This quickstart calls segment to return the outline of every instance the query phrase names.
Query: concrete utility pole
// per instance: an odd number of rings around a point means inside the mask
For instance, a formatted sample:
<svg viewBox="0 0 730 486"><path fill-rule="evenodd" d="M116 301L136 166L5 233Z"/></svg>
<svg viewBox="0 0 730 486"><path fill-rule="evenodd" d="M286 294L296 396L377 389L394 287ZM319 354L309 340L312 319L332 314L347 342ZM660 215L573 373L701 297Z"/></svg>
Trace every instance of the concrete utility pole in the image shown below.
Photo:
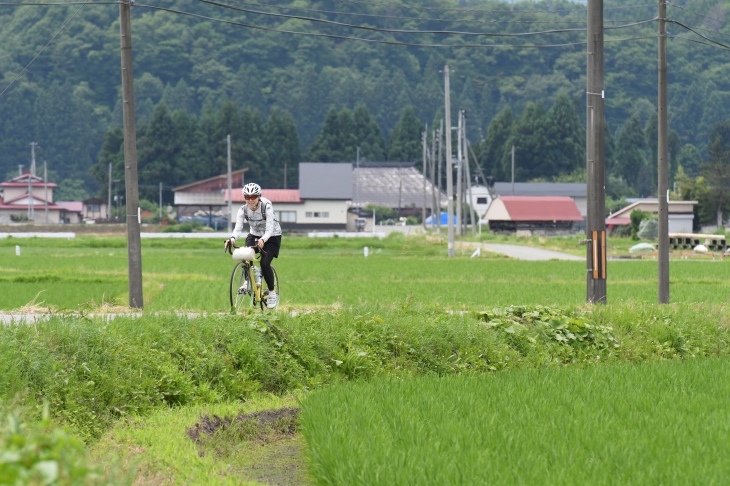
<svg viewBox="0 0 730 486"><path fill-rule="evenodd" d="M441 217L440 196L440 192L442 185L443 159L443 155L444 149L443 144L444 120L442 119L440 123L440 127L438 137L438 195L439 199L438 204L438 213L437 224L438 232L440 235L441 227Z"/></svg>
<svg viewBox="0 0 730 486"><path fill-rule="evenodd" d="M515 196L515 186L514 188L515 180L515 148L514 143L511 148L511 195Z"/></svg>
<svg viewBox="0 0 730 486"><path fill-rule="evenodd" d="M128 246L128 256L129 304L131 308L143 309L142 269L140 231L140 217L137 164L135 109L133 82L132 47L131 32L131 12L129 0L122 0L119 4L120 20L120 40L123 107L124 151L126 198L126 215Z"/></svg>
<svg viewBox="0 0 730 486"><path fill-rule="evenodd" d="M44 198L45 220L45 224L48 224L48 192L47 169L47 163L48 162L44 161Z"/></svg>
<svg viewBox="0 0 730 486"><path fill-rule="evenodd" d="M454 257L454 243L453 202L453 168L451 140L451 135L452 129L450 111L450 78L449 67L447 64L444 71L445 83L445 129L446 155L445 153L446 167L445 174L447 181L447 200L448 256Z"/></svg>
<svg viewBox="0 0 730 486"><path fill-rule="evenodd" d="M360 153L360 149L361 148L357 147L356 154L356 169L357 174L355 176L355 201L359 208L360 201L359 198L359 186L360 188L359 179L359 167ZM358 212L358 216L359 218L359 214Z"/></svg>
<svg viewBox="0 0 730 486"><path fill-rule="evenodd" d="M666 46L667 40L666 27L667 7L666 0L659 0L658 7L658 208L659 212L658 217L658 303L663 304L670 302L669 274L668 208L669 199L668 180L668 124L667 101L667 69Z"/></svg>
<svg viewBox="0 0 730 486"><path fill-rule="evenodd" d="M586 160L587 190L587 256L586 260L587 268L587 303L606 303L606 252L604 135L604 46L603 23L603 0L589 0L587 6L587 59L586 102L587 107L586 120Z"/></svg>
<svg viewBox="0 0 730 486"><path fill-rule="evenodd" d="M229 235L233 230L232 198L232 179L231 142L231 138L230 133L227 137L227 178L228 200L227 208L228 210L228 229Z"/></svg>
<svg viewBox="0 0 730 486"><path fill-rule="evenodd" d="M427 164L427 163L427 125L422 134L422 164L423 186L423 194L422 217L422 226L425 232L426 226L426 204L427 200L426 191Z"/></svg>
<svg viewBox="0 0 730 486"><path fill-rule="evenodd" d="M163 184L161 181L159 184L159 211L160 225L162 222L162 190Z"/></svg>
<svg viewBox="0 0 730 486"><path fill-rule="evenodd" d="M112 193L112 164L110 161L109 165L108 176L108 197L107 216L107 220L111 219L110 214L111 209Z"/></svg>
<svg viewBox="0 0 730 486"><path fill-rule="evenodd" d="M463 161L462 146L461 142L462 138L462 117L463 113L461 109L458 111L457 132L457 157L456 202L457 235L462 236L463 218L462 214L463 204L463 188L462 184L463 174Z"/></svg>
<svg viewBox="0 0 730 486"><path fill-rule="evenodd" d="M35 142L31 142L31 164L29 173L28 184L28 220L33 222L35 218L34 211L34 207L35 205L33 195L33 186L32 182L33 178L36 174L36 167L35 148L39 145Z"/></svg>
<svg viewBox="0 0 730 486"><path fill-rule="evenodd" d="M440 218L440 209L437 203L437 198L435 174L436 158L436 142L437 130L433 130L432 134L431 153L430 157L431 161L430 168L431 196L432 197L431 206L432 227L435 223L434 218Z"/></svg>

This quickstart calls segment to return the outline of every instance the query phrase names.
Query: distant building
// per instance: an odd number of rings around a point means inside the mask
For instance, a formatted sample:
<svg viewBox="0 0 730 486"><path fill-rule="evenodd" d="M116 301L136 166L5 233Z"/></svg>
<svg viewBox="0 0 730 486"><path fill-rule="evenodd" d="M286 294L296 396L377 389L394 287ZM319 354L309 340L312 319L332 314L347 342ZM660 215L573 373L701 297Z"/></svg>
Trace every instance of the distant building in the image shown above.
<svg viewBox="0 0 730 486"><path fill-rule="evenodd" d="M694 207L699 201L668 201L668 233L693 233L694 211ZM649 213L654 215L658 215L658 199L642 199L634 202L610 215L605 222L608 229L631 224L630 216L632 211L637 210Z"/></svg>
<svg viewBox="0 0 730 486"><path fill-rule="evenodd" d="M569 234L579 231L579 225L584 221L574 200L566 196L501 196L494 199L487 210L483 218L489 221L490 231L514 233L527 235L542 234L548 235Z"/></svg>
<svg viewBox="0 0 730 486"><path fill-rule="evenodd" d="M53 191L57 188L57 184L44 181L41 177L34 175L29 172L24 173L7 181L0 183L0 223L32 222L38 224L56 224L62 221L61 214L66 209L53 201Z"/></svg>
<svg viewBox="0 0 730 486"><path fill-rule="evenodd" d="M579 183L528 182L496 182L493 188L493 192L498 196L566 196L571 198L575 203L584 220L587 215L587 184L583 182Z"/></svg>

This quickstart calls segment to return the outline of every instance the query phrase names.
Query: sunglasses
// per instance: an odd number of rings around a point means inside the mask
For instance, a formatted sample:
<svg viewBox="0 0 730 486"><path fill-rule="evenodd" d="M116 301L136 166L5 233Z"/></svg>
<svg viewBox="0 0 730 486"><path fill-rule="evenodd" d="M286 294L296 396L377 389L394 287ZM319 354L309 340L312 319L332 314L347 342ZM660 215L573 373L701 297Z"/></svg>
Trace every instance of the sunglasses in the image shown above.
<svg viewBox="0 0 730 486"><path fill-rule="evenodd" d="M258 196L254 195L246 195L244 196L245 200L254 200L258 198Z"/></svg>

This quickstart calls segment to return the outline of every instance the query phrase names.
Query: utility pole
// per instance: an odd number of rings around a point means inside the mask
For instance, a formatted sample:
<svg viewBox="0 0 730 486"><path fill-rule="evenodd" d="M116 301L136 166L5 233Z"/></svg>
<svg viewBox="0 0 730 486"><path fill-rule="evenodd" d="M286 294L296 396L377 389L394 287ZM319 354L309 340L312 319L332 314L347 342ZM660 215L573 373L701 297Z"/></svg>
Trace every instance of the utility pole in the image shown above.
<svg viewBox="0 0 730 486"><path fill-rule="evenodd" d="M159 184L159 212L160 224L162 224L162 190L163 184L161 181Z"/></svg>
<svg viewBox="0 0 730 486"><path fill-rule="evenodd" d="M360 202L359 197L359 175L360 177L359 171L360 149L358 145L356 152L356 164L355 187L355 201L359 206ZM359 218L359 211L358 216Z"/></svg>
<svg viewBox="0 0 730 486"><path fill-rule="evenodd" d="M112 198L112 164L110 161L109 165L108 176L108 196L107 215L107 219L110 220L111 219L110 215Z"/></svg>
<svg viewBox="0 0 730 486"><path fill-rule="evenodd" d="M514 144L512 144L511 151L511 193L514 197L515 193L515 186L514 188L515 180L515 148Z"/></svg>
<svg viewBox="0 0 730 486"><path fill-rule="evenodd" d="M449 67L447 64L444 71L445 83L445 129L446 155L445 153L446 166L445 175L447 179L447 209L448 245L448 257L454 257L454 251L453 196L453 168L451 140L451 131L452 133L450 110L450 80Z"/></svg>
<svg viewBox="0 0 730 486"><path fill-rule="evenodd" d="M605 216L605 173L604 150L604 45L603 22L603 0L589 0L587 6L587 38L586 121L587 222L586 220L587 266L587 303L606 303L606 239Z"/></svg>
<svg viewBox="0 0 730 486"><path fill-rule="evenodd" d="M463 159L461 139L462 141L462 117L463 113L461 109L458 111L457 132L457 157L456 202L457 235L462 236L463 218L462 214L463 204L463 188L462 184L463 174L462 163Z"/></svg>
<svg viewBox="0 0 730 486"><path fill-rule="evenodd" d="M438 218L440 218L440 208L438 208L436 197L437 197L435 176L436 156L436 140L437 130L432 131L431 151L430 160L431 158L430 171L430 176L432 197L431 206L432 227L434 226L437 213L438 211Z"/></svg>
<svg viewBox="0 0 730 486"><path fill-rule="evenodd" d="M47 169L47 163L48 162L44 161L44 198L45 220L45 224L48 224L48 192Z"/></svg>
<svg viewBox="0 0 730 486"><path fill-rule="evenodd" d="M124 147L125 178L126 194L126 215L128 246L128 256L129 304L131 308L143 309L142 269L140 232L140 215L138 185L135 110L135 103L133 85L132 47L131 32L131 12L129 0L123 0L119 3L120 21L120 45L123 109Z"/></svg>
<svg viewBox="0 0 730 486"><path fill-rule="evenodd" d="M667 7L666 0L659 0L658 7L658 212L658 304L668 304L670 300L669 275L668 213L669 196L668 183L668 124L667 101L667 67L666 48L667 38L666 27Z"/></svg>
<svg viewBox="0 0 730 486"><path fill-rule="evenodd" d="M440 196L440 192L442 185L443 159L443 155L444 149L443 144L444 120L442 119L440 123L440 126L438 138L438 197L439 197L438 206L438 215L437 224L439 235L441 230L441 217Z"/></svg>
<svg viewBox="0 0 730 486"><path fill-rule="evenodd" d="M427 167L427 125L422 134L422 165L423 187L423 194L422 217L422 226L425 233L426 227L426 204L427 200L426 189Z"/></svg>
<svg viewBox="0 0 730 486"><path fill-rule="evenodd" d="M232 198L232 172L231 149L231 138L230 133L227 137L227 178L228 198L228 202L227 206L228 210L228 230L229 234L233 231Z"/></svg>
<svg viewBox="0 0 730 486"><path fill-rule="evenodd" d="M34 208L35 205L33 195L33 183L32 185L33 178L36 174L36 167L35 148L39 145L35 142L31 142L31 163L28 180L28 221L35 221Z"/></svg>

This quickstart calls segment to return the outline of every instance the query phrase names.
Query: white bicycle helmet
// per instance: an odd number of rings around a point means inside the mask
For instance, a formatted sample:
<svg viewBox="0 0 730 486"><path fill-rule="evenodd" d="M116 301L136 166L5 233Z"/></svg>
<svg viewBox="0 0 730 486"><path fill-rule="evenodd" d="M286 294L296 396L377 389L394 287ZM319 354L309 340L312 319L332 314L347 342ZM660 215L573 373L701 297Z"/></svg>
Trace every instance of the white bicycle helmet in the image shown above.
<svg viewBox="0 0 730 486"><path fill-rule="evenodd" d="M245 195L250 195L261 196L261 188L258 184L254 183L249 183L244 186L242 191L244 196Z"/></svg>

